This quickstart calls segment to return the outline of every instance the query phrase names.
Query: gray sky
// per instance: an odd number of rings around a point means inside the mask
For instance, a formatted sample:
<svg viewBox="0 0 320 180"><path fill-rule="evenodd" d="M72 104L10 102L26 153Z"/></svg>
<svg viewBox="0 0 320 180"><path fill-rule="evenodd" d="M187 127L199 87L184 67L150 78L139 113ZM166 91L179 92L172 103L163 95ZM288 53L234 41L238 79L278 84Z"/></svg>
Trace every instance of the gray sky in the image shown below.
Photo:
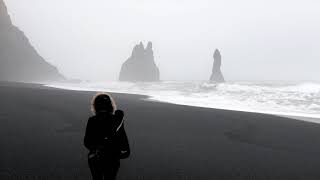
<svg viewBox="0 0 320 180"><path fill-rule="evenodd" d="M241 0L142 0L5 0L10 14L14 24L24 31L38 51L47 61L57 66L61 72L68 77L93 80L116 80L122 63L130 56L133 46L141 40L146 43L150 39L154 44L155 58L160 70L162 80L207 80L210 75L213 61L212 56L215 48L220 48L222 55L222 70L227 80L309 80L320 81L320 0Z"/></svg>

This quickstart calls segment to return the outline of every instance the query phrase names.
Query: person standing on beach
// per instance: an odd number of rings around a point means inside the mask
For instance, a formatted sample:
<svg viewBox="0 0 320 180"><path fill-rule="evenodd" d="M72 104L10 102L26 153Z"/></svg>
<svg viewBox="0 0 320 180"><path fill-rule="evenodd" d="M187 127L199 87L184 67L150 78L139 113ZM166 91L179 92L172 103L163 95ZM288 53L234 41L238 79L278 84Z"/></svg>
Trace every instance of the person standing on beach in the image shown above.
<svg viewBox="0 0 320 180"><path fill-rule="evenodd" d="M120 110L116 110L116 106L115 102L111 96L105 93L102 93L95 96L92 101L92 110L95 115L88 119L84 140L84 145L89 151L88 157L88 161L92 176L94 180L115 180L120 166L120 159L128 158L130 154L130 150L127 136L124 127L124 112Z"/></svg>

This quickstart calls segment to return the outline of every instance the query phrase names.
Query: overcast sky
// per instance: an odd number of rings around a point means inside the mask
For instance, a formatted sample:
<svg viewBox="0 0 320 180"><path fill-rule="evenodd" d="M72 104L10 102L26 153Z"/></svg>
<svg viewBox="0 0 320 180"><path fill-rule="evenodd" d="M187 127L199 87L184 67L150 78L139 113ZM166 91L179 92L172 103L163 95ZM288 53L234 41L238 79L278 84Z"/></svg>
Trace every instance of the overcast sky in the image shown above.
<svg viewBox="0 0 320 180"><path fill-rule="evenodd" d="M145 43L150 40L154 45L155 60L160 69L162 80L207 80L210 75L213 61L212 56L215 48L220 48L222 56L222 70L227 80L309 80L320 81L320 0L314 0L219 0L96 0L5 0L10 14L14 24L23 30L40 54L49 62L57 66L62 73L68 77L93 80L116 80L122 64L130 56L133 46L141 41Z"/></svg>

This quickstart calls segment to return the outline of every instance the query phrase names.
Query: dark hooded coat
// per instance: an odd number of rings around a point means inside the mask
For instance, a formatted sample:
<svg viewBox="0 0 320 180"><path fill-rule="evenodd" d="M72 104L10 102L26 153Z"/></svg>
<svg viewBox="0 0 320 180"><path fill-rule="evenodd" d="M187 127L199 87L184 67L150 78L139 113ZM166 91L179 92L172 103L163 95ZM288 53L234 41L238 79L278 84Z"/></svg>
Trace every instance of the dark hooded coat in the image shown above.
<svg viewBox="0 0 320 180"><path fill-rule="evenodd" d="M87 124L86 131L84 139L84 143L85 147L89 150L89 159L91 154L93 157L97 152L106 159L111 160L117 160L127 158L130 154L130 150L127 136L125 131L123 119L124 115L123 111L118 110L113 114L103 112L99 112L95 115L89 118Z"/></svg>

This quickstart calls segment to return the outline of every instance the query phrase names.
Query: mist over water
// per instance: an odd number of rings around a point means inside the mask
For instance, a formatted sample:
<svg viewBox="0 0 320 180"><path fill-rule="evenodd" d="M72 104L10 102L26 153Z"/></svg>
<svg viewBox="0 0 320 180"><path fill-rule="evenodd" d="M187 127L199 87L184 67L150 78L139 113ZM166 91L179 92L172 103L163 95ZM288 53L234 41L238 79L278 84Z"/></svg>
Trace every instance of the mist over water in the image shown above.
<svg viewBox="0 0 320 180"><path fill-rule="evenodd" d="M153 100L177 104L211 108L233 110L249 112L254 112L278 115L303 117L314 118L319 118L320 124L320 84L311 82L301 83L287 83L271 82L265 83L243 82L233 82L217 84L213 84L201 81L188 81L183 82L171 81L166 81L154 83L141 83L111 82L87 82L76 84L69 84L65 83L53 84L47 86L65 89L92 91L104 91L120 93L138 94L150 96L148 100Z"/></svg>

